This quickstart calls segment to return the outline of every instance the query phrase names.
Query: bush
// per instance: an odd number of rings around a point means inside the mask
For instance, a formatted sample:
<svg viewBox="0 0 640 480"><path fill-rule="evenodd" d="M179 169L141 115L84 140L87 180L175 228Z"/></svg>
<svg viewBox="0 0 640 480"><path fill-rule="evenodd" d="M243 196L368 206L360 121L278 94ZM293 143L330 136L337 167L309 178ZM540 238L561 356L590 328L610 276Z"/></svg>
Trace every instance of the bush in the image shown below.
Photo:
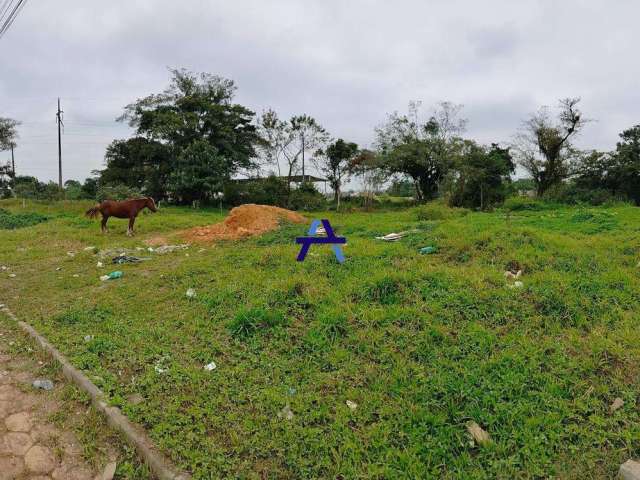
<svg viewBox="0 0 640 480"><path fill-rule="evenodd" d="M527 197L510 197L505 201L504 205L504 209L511 211L537 211L545 209L545 206L542 201Z"/></svg>
<svg viewBox="0 0 640 480"><path fill-rule="evenodd" d="M432 202L418 208L417 213L417 219L420 221L443 220L461 217L468 214L469 210L462 208L450 207L438 202Z"/></svg>
<svg viewBox="0 0 640 480"><path fill-rule="evenodd" d="M304 182L296 189L291 189L287 207L294 210L318 210L326 207L327 202L325 198L315 187L312 183Z"/></svg>
<svg viewBox="0 0 640 480"><path fill-rule="evenodd" d="M124 200L132 198L141 197L142 193L137 189L121 184L113 184L109 185L100 185L97 191L96 198L99 202L106 200Z"/></svg>
<svg viewBox="0 0 640 480"><path fill-rule="evenodd" d="M597 205L601 205L616 200L611 192L603 188L588 188L580 187L572 183L556 187L545 194L545 198L551 200L561 203L572 205L582 204Z"/></svg>
<svg viewBox="0 0 640 480"><path fill-rule="evenodd" d="M34 177L24 176L17 176L13 182L13 191L16 197L20 198L49 201L60 200L64 198L64 191L60 189L56 183L52 182L46 183L46 184L39 181Z"/></svg>
<svg viewBox="0 0 640 480"><path fill-rule="evenodd" d="M287 207L287 186L285 181L274 176L270 176L263 179L258 179L241 183L237 182L227 183L224 187L224 199L225 203L231 206L235 206L247 203L253 203L278 206L283 207Z"/></svg>
<svg viewBox="0 0 640 480"><path fill-rule="evenodd" d="M13 214L6 210L0 208L0 229L6 229L4 230L22 228L38 224L48 220L48 217L35 213Z"/></svg>

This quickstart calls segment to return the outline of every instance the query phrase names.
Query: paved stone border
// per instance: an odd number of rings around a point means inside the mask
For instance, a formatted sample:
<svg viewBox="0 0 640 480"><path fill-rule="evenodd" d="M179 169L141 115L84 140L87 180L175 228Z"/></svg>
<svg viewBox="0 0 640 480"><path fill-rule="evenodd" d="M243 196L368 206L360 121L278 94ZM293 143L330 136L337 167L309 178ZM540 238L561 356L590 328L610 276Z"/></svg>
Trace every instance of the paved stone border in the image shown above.
<svg viewBox="0 0 640 480"><path fill-rule="evenodd" d="M139 454L159 480L188 480L192 477L188 473L181 472L160 452L156 449L151 440L142 428L131 423L122 413L119 408L108 405L103 392L97 387L80 371L71 365L67 358L54 347L30 325L18 319L6 305L1 305L0 310L17 323L19 327L37 342L50 356L60 364L65 377L76 384L80 389L89 394L96 409L104 414L110 426L121 433L130 444L134 446Z"/></svg>

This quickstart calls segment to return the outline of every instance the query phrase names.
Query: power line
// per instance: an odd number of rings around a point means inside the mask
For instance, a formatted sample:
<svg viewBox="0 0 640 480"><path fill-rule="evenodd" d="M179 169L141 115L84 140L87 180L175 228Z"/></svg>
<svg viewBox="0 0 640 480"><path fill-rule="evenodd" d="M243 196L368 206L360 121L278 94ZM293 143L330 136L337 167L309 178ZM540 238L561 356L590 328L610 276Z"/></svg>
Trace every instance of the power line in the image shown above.
<svg viewBox="0 0 640 480"><path fill-rule="evenodd" d="M3 14L4 22L0 28L0 40L6 32L10 27L15 20L15 19L25 5L27 0L18 0L17 4L11 11L7 17L6 15L6 11L10 10L11 4L9 3L6 10Z"/></svg>

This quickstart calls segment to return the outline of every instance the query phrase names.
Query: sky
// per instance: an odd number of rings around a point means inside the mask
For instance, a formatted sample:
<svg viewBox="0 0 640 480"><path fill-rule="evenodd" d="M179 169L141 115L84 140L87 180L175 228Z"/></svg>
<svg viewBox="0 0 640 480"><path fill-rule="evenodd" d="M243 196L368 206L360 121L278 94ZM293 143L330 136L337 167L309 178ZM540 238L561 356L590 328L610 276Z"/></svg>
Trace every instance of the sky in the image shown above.
<svg viewBox="0 0 640 480"><path fill-rule="evenodd" d="M181 2L158 0L91 2L84 0L29 0L9 31L0 40L0 115L21 121L16 159L17 174L36 176L42 180L57 180L57 134L55 116L57 97L61 98L65 124L63 136L63 179L83 179L104 166L105 147L113 140L132 136L130 127L115 121L126 104L167 87L170 67L183 67L196 72L204 71L233 79L238 87L236 101L259 113L271 107L283 118L305 113L314 117L333 135L369 148L374 140L374 131L392 111L405 112L410 101L420 100L425 118L434 104L445 100L464 105L463 116L469 120L465 136L486 144L511 142L523 120L544 104L554 108L561 97L581 97L581 111L591 120L575 143L581 148L614 149L619 132L640 122L640 62L636 61L639 32L640 3L632 0L601 1L597 0L462 1L292 0L185 0ZM8 152L0 152L0 164L11 158Z"/></svg>

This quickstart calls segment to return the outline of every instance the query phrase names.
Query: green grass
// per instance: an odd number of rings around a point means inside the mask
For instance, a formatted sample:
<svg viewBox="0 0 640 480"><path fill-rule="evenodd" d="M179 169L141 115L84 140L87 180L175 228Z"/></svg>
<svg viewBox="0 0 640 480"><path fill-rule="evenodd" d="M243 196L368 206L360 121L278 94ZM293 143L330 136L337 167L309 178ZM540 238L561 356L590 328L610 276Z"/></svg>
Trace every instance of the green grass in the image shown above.
<svg viewBox="0 0 640 480"><path fill-rule="evenodd" d="M144 247L143 240L161 235L178 244L177 230L221 221L221 211L169 208L138 218L138 237L125 238L126 221L112 221L108 235L99 234L99 225L80 216L88 203L26 204L0 201L0 206L14 213L36 212L52 218L43 224L0 233L0 263L11 269L0 273L0 300L36 327L93 379L131 419L145 426L158 446L196 478L454 478L458 479L523 478L612 478L621 462L640 455L640 331L638 327L640 291L640 209L622 205L605 208L522 208L486 213L447 209L439 205L365 213L317 213L313 218L329 218L337 233L347 237L346 264L337 264L328 247L313 246L305 262L296 262L295 235L303 235L308 225L288 226L259 238L201 246L153 258L138 265L122 265L123 279L100 283L95 254L85 248ZM494 443L483 448L471 444L464 425L472 419L490 433ZM522 289L509 289L503 274L506 267L517 263L524 269ZM376 235L417 229L396 244L373 240ZM608 407L619 396L625 405L612 415ZM290 421L277 415L288 404L294 415ZM437 254L419 255L419 247L437 246ZM130 405L126 398L137 392L146 401ZM208 372L202 367L213 360L218 368ZM196 298L186 298L187 288L196 288ZM354 411L344 403L349 399L359 405Z"/></svg>

